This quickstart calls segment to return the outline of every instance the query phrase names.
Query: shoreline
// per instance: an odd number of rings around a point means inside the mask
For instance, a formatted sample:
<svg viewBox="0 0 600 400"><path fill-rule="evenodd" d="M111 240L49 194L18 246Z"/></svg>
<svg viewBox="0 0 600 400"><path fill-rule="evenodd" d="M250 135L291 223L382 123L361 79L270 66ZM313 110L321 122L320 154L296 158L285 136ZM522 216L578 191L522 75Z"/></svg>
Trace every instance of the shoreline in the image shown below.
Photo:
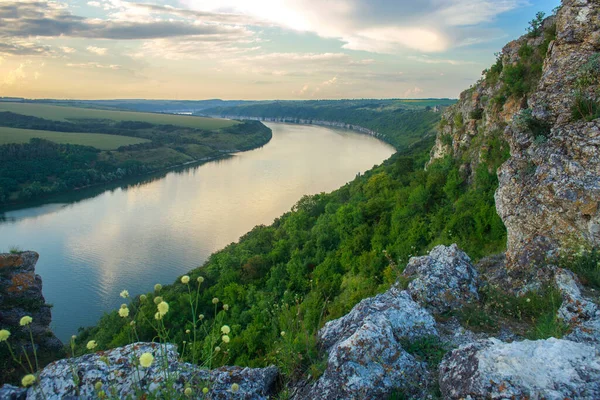
<svg viewBox="0 0 600 400"><path fill-rule="evenodd" d="M87 190L105 188L101 191L110 190L108 186L122 187L124 182L131 180L139 181L142 178L150 178L155 174L166 173L175 169L188 167L197 165L201 165L208 162L228 158L235 154L258 149L264 146L270 142L272 138L272 132L267 141L257 146L229 151L219 151L222 153L216 155L203 158L152 170L139 174L127 176L112 181L93 184L67 190L37 197L37 198L24 201L11 202L0 204L0 215L5 212L47 204L49 199L50 200L71 194L71 195L81 193Z"/></svg>

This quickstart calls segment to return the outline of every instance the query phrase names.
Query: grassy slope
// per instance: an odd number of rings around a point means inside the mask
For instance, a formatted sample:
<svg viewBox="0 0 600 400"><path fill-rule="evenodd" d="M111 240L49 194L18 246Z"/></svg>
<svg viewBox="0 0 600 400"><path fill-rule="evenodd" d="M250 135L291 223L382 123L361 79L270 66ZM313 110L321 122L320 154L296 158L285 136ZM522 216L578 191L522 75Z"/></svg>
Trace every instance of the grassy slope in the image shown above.
<svg viewBox="0 0 600 400"><path fill-rule="evenodd" d="M0 127L0 145L11 143L28 143L31 138L42 138L53 142L65 144L71 144L95 147L101 150L113 150L122 146L150 142L146 139L124 136L103 134L87 133L61 132Z"/></svg>
<svg viewBox="0 0 600 400"><path fill-rule="evenodd" d="M173 125L185 127L212 130L225 128L238 124L238 122L229 120L178 115L121 111L104 110L57 106L44 104L18 103L0 103L0 111L10 111L15 113L53 120L62 121L77 119L105 119L117 121L141 121L161 125Z"/></svg>

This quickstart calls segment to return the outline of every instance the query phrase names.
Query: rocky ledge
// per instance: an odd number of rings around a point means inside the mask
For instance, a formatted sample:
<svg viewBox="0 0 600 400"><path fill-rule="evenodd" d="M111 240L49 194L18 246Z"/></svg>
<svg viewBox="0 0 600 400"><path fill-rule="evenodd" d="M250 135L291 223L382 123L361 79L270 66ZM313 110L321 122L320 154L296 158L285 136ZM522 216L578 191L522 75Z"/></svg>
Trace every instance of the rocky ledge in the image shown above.
<svg viewBox="0 0 600 400"><path fill-rule="evenodd" d="M43 354L42 361L47 362L63 356L63 345L50 329L51 317L51 307L46 303L42 293L42 281L40 276L35 273L35 267L39 257L37 252L29 251L25 252L0 254L0 329L5 329L11 332L10 341L14 350L18 353L23 350L31 352L30 328L39 353ZM3 343L0 349L0 381L7 381L14 377L16 367ZM25 327L20 325L20 319L25 316L32 316L32 323Z"/></svg>
<svg viewBox="0 0 600 400"><path fill-rule="evenodd" d="M327 358L326 370L316 381L299 383L293 390L293 399L377 399L398 396L402 398L427 398L438 383L443 399L600 399L600 329L591 329L600 323L596 305L582 295L577 278L567 270L553 269L557 287L563 297L563 304L557 316L572 327L564 339L520 340L517 335L503 334L500 339L465 329L455 320L433 319L439 312L458 309L478 299L479 277L467 255L453 245L435 247L428 256L411 258L405 273L414 278L405 291L396 286L382 294L362 301L344 317L327 323L319 333L320 344ZM432 368L409 352L414 344L424 340L441 343L448 350L439 367Z"/></svg>
<svg viewBox="0 0 600 400"><path fill-rule="evenodd" d="M89 354L76 358L59 360L46 366L39 374L39 383L28 389L5 385L0 391L0 399L16 399L56 400L65 398L76 399L88 399L103 398L102 392L110 398L144 398L143 393L149 394L155 398L181 398L186 387L202 388L186 396L191 398L230 399L247 399L266 400L273 393L278 371L276 367L260 368L223 367L209 371L188 363L180 362L175 344L135 343L130 345L104 352ZM152 365L146 368L142 367L139 360L143 353L153 354ZM205 387L209 390L205 395L201 390Z"/></svg>

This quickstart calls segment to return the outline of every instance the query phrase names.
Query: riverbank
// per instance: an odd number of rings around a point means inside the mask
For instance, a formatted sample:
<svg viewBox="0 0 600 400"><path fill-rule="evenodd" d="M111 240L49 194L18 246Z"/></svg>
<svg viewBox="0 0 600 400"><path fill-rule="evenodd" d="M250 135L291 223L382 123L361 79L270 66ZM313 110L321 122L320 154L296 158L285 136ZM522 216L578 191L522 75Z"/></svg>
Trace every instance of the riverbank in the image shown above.
<svg viewBox="0 0 600 400"><path fill-rule="evenodd" d="M268 143L272 137L272 131L260 122L245 122L217 132L207 131L194 132L175 130L171 126L161 135L156 135L152 142L120 147L116 150L102 151L93 147L68 144L59 144L40 139L32 139L30 143L22 144L7 144L0 147L0 155L4 155L0 164L0 210L46 201L52 196L122 181L176 168L222 158L227 155L259 148Z"/></svg>

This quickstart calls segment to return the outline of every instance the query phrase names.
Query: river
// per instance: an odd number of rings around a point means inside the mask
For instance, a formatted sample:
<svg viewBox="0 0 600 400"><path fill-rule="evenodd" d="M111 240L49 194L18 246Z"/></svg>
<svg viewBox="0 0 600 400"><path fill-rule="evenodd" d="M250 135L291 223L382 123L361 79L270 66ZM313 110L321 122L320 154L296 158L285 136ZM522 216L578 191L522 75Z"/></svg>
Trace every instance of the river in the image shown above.
<svg viewBox="0 0 600 400"><path fill-rule="evenodd" d="M132 296L150 291L155 283L170 284L180 275L203 264L210 254L234 241L258 224L268 224L292 207L304 195L334 190L393 154L394 148L375 138L353 132L313 126L264 123L273 130L273 138L266 146L250 151L236 154L229 158L210 162L107 188L96 188L80 193L73 193L43 204L0 212L0 252L17 245L20 249L36 251L41 255L35 271L42 277L45 300L54 306L52 328L61 340L67 340L81 326L93 325L103 313L118 308L123 301L119 296L120 290L127 289Z"/></svg>

